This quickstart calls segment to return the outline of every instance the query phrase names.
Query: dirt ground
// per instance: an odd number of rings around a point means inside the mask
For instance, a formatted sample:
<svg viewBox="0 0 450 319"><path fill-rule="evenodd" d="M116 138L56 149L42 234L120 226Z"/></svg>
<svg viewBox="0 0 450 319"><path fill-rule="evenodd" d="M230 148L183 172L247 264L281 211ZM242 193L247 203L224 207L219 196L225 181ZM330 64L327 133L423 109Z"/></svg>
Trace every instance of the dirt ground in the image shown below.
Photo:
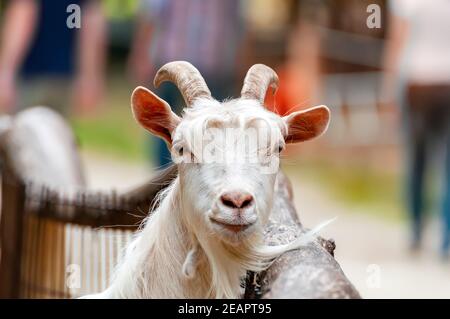
<svg viewBox="0 0 450 319"><path fill-rule="evenodd" d="M302 220L306 226L311 227L327 219L337 217L337 220L321 233L325 238L334 238L337 244L336 257L345 273L354 284L364 298L450 298L450 262L444 263L439 257L438 253L439 227L436 221L432 222L427 229L425 241L422 251L413 255L407 250L407 225L387 220L347 207L342 203L337 203L313 181L305 179L301 181L292 180L294 188L295 204ZM132 164L114 159L96 156L92 154L84 154L83 159L89 184L92 188L99 189L115 188L120 191L145 182L152 174L151 168L144 165Z"/></svg>
<svg viewBox="0 0 450 319"><path fill-rule="evenodd" d="M307 180L293 180L295 196L295 203L304 224L311 227L329 218L337 217L336 221L321 233L324 237L335 239L337 245L336 256L343 270L360 292L364 298L450 298L450 263L444 263L439 257L438 251L440 230L436 220L427 226L423 248L420 252L413 254L408 250L408 230L406 224L378 218L360 211L356 212L351 209L333 201L326 193L320 191L319 186Z"/></svg>

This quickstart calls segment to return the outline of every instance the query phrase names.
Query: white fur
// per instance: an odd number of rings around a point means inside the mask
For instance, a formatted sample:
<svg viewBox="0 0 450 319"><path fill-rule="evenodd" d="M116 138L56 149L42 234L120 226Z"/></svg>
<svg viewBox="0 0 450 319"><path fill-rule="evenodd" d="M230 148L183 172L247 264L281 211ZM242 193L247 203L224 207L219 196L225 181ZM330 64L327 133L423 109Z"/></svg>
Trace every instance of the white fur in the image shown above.
<svg viewBox="0 0 450 319"><path fill-rule="evenodd" d="M314 231L292 243L280 246L268 246L264 244L262 236L263 228L267 222L272 208L276 174L261 174L259 165L242 163L231 165L217 163L209 164L186 164L182 163L178 165L180 175L160 195L156 207L128 247L116 270L110 287L100 294L87 296L93 298L239 298L243 292L242 283L248 270L257 271L267 268L274 259L285 251L298 248L314 239ZM284 142L283 137L286 132L285 124L278 116L265 110L256 101L246 100L235 100L222 103L201 100L191 109L186 110L181 122L172 134L173 146L182 144L184 148L193 148L188 137L194 126L205 126L212 121L219 126L243 128L254 119L262 119L278 129L280 142ZM256 219L256 223L242 233L231 234L213 224L210 219L212 215L230 221L230 214L217 204L217 196L226 190L235 188L242 189L252 194L255 200L255 208L242 218Z"/></svg>

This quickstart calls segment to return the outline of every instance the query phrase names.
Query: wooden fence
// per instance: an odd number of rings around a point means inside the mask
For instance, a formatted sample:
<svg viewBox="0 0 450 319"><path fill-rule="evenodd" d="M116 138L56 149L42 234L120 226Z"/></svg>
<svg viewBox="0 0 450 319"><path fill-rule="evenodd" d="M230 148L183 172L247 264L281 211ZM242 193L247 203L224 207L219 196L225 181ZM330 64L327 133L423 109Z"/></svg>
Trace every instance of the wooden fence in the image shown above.
<svg viewBox="0 0 450 319"><path fill-rule="evenodd" d="M91 192L83 190L71 195L48 187L24 182L5 165L2 172L2 194L0 228L0 247L2 254L0 261L0 298L71 298L104 290L109 283L114 266L117 262L122 250L131 239L143 218L148 214L149 207L155 194L170 181L174 173L174 168L159 173L147 184L129 193L120 195L114 191L106 192Z"/></svg>

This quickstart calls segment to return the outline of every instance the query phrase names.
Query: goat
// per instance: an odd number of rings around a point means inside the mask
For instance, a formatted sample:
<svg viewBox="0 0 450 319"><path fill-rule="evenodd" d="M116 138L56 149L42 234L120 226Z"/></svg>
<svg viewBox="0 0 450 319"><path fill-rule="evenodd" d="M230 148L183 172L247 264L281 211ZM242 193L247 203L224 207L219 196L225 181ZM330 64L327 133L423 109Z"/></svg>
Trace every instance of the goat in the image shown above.
<svg viewBox="0 0 450 319"><path fill-rule="evenodd" d="M302 142L320 135L326 131L329 121L329 109L325 106L319 106L282 117L265 109L263 105L267 89L271 87L276 90L278 78L273 69L261 64L253 65L246 75L240 98L221 102L215 100L198 70L188 62L178 61L166 64L157 73L153 82L157 88L163 81L171 81L180 89L187 106L181 118L173 113L168 103L144 87L137 87L132 94L131 103L135 119L148 131L164 139L171 150L173 160L178 166L178 175L170 185L160 193L152 212L127 248L123 257L116 270L109 288L99 294L87 296L94 298L239 298L243 291L242 282L248 270L260 271L268 267L275 258L284 252L300 247L314 238L314 231L285 245L269 246L263 243L263 227L268 221L272 207L275 183L279 167L278 158L286 143ZM231 146L241 143L245 138L247 129L256 129L260 136L270 136L256 145L251 139L246 148L237 150ZM209 161L202 158L205 148L215 159L232 155L232 160ZM229 129L238 133L231 136L225 134ZM215 134L205 133L210 128Z"/></svg>

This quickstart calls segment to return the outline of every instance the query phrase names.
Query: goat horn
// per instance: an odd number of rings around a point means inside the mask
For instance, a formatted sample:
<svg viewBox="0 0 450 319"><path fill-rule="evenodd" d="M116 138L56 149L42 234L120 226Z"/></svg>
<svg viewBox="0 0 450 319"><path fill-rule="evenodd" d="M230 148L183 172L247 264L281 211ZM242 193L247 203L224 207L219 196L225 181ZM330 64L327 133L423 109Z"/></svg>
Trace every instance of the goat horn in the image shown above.
<svg viewBox="0 0 450 319"><path fill-rule="evenodd" d="M248 71L244 80L243 87L241 91L241 98L248 99L253 99L257 100L263 104L267 90L270 85L273 89L273 93L275 93L278 87L278 77L274 70L266 65L260 64L254 64Z"/></svg>
<svg viewBox="0 0 450 319"><path fill-rule="evenodd" d="M154 81L155 88L159 86L162 82L168 81L172 82L177 86L184 98L185 102L188 107L192 105L195 99L201 98L208 99L212 99L210 91L205 81L198 70L190 63L183 61L174 61L164 65L160 68L155 76Z"/></svg>

